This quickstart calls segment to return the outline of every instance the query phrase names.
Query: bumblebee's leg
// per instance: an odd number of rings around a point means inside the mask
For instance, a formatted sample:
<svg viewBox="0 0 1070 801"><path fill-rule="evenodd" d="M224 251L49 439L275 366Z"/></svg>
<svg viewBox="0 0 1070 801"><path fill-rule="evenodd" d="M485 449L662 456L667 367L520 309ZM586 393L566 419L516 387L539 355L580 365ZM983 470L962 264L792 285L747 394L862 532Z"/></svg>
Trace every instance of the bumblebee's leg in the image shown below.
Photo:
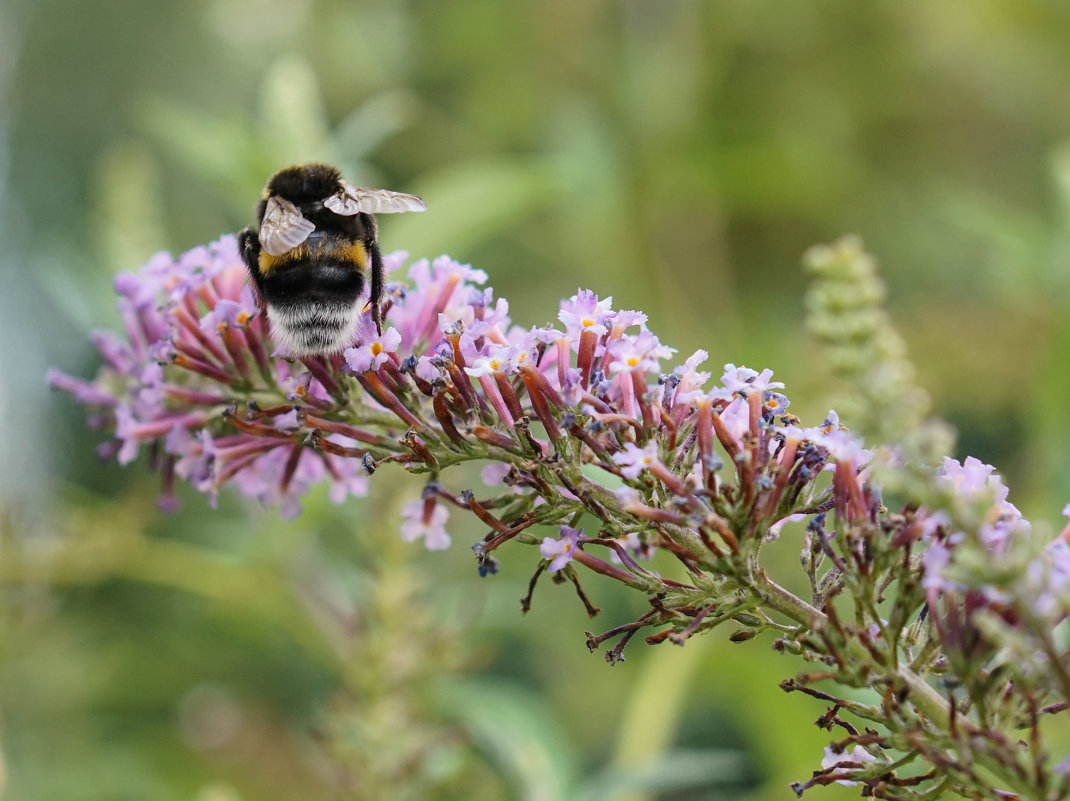
<svg viewBox="0 0 1070 801"><path fill-rule="evenodd" d="M259 265L260 244L254 229L247 228L238 233L239 251L242 259L247 267L251 277L259 305L263 306L262 282L263 278Z"/></svg>
<svg viewBox="0 0 1070 801"><path fill-rule="evenodd" d="M380 306L383 290L384 267L380 250L376 241L372 239L367 245L371 259L370 304L377 332L381 337L382 333L382 323Z"/></svg>

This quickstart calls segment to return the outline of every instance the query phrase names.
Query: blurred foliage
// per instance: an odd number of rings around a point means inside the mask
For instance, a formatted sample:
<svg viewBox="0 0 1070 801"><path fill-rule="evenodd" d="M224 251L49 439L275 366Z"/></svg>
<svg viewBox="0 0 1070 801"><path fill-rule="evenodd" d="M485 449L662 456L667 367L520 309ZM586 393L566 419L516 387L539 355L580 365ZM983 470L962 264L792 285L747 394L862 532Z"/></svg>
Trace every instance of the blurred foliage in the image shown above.
<svg viewBox="0 0 1070 801"><path fill-rule="evenodd" d="M522 323L544 323L578 283L651 315L650 326L685 356L700 345L717 361L774 368L812 423L827 412L827 370L803 332L801 253L812 243L857 231L883 264L891 311L935 412L959 429L959 449L997 465L1026 513L1048 521L1070 496L1066 364L1070 356L1070 112L1063 77L1070 69L1070 6L1050 0L902 3L646 0L576 2L221 0L168 4L9 0L0 9L0 237L0 495L11 510L4 537L12 554L28 548L44 561L31 569L6 555L0 696L6 796L15 799L195 798L199 801L309 797L309 786L344 786L351 777L330 776L323 755L349 749L369 761L381 719L396 723L378 781L405 774L426 798L581 798L612 776L626 798L784 797L786 782L809 774L824 742L808 723L823 710L779 697L773 682L796 667L757 644L691 643L685 651L639 649L611 672L582 649L583 612L563 588L543 588L526 620L517 611L532 559L479 582L463 546L480 532L456 531L455 553L427 557L395 544L396 486L378 475L370 503L310 510L295 527L225 498L218 512L193 499L176 519L157 518L143 472L98 465L74 405L44 396L45 364L87 374L86 331L115 323L109 280L162 248L183 249L247 224L264 178L283 163L314 158L338 162L355 181L423 194L431 212L382 221L383 247L431 256L443 251L484 268ZM399 671L382 643L339 658L338 634L309 605L307 568L334 587L353 613L374 621L345 636L394 637L428 661L410 680L375 692L366 677ZM594 585L607 621L627 620L633 600ZM338 726L323 749L323 720Z"/></svg>

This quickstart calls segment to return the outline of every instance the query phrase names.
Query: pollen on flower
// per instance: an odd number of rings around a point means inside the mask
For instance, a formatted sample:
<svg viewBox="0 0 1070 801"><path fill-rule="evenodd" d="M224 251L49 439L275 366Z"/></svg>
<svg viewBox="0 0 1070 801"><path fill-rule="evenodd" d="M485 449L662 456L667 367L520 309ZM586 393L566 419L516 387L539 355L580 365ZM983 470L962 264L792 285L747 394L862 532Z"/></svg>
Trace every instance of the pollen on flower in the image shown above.
<svg viewBox="0 0 1070 801"><path fill-rule="evenodd" d="M612 313L612 298L599 299L593 292L581 289L569 300L562 304L558 317L561 322L565 324L569 336L578 337L581 332L589 332L600 336L607 333L608 329L605 323Z"/></svg>
<svg viewBox="0 0 1070 801"><path fill-rule="evenodd" d="M360 374L376 371L383 367L390 359L391 354L396 352L401 343L402 335L395 327L388 327L380 336L375 330L374 326L366 315L358 327L357 340L362 343L360 346L346 349L343 354L346 364L352 372Z"/></svg>
<svg viewBox="0 0 1070 801"><path fill-rule="evenodd" d="M764 407L765 413L769 418L781 416L785 413L790 404L789 399L784 395L776 392L768 391L764 393Z"/></svg>

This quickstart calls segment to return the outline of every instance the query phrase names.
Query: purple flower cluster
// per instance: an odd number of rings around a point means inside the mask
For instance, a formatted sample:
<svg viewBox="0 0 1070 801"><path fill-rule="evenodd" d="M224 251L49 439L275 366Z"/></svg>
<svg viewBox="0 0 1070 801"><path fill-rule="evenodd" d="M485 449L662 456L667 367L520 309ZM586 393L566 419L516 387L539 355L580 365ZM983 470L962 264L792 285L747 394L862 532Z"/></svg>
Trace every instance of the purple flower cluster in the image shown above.
<svg viewBox="0 0 1070 801"><path fill-rule="evenodd" d="M979 512L978 539L995 558L1005 558L1014 537L1027 537L1030 531L1030 525L1015 506L1007 501L1009 491L991 465L984 464L974 457L968 457L962 464L947 457L936 474L935 484L938 488L962 503L975 506ZM947 569L957 546L967 538L966 532L956 529L949 512L938 510L926 516L926 538L929 544L923 558L925 573L923 584L934 598L943 593L969 590L962 582L956 581ZM992 600L998 601L998 589L987 588Z"/></svg>
<svg viewBox="0 0 1070 801"><path fill-rule="evenodd" d="M726 364L719 385L708 389L707 352L699 350L666 374L660 365L674 354L646 326L646 314L612 309L612 300L581 289L559 307L560 327L525 328L511 324L508 303L483 286L487 274L444 257L412 263L406 281L389 284L382 335L364 313L353 345L339 354L297 360L275 345L231 236L173 258L159 253L137 274L121 274L114 280L125 336L101 332L92 337L104 364L94 382L51 371L48 381L95 410L90 422L114 433L100 452L129 464L145 446L163 478L162 507L175 508L174 479L180 478L213 497L224 483L294 516L304 491L328 481L334 502L367 492L368 476L382 461L402 461L436 475L451 462L489 458L496 483L512 474L511 494L539 490L537 478L517 468L520 456L545 459L571 442L577 462L597 465L625 482L614 492L622 511L611 534L649 537L651 521L695 529L712 553L738 549L739 533L725 523L729 506L747 506L749 537L775 535L784 522L833 509L845 520L874 518L880 494L866 482L870 452L841 426L834 411L821 426L805 428L786 412L790 402L770 373ZM935 482L959 499L991 498L979 536L994 555L1002 555L1010 538L1029 531L991 467L971 458L962 465L947 459ZM954 529L946 512L921 512L915 538L927 543L924 586L931 594L961 589L945 570L963 533ZM425 537L429 547L444 547L449 540L434 494L406 511L406 537ZM1066 542L1051 546L1050 582L1065 582ZM386 258L387 275L400 270L407 255L398 252ZM553 494L582 505L574 487L562 484ZM832 472L831 487L818 491L815 480L822 471ZM728 459L737 485L727 483L722 467ZM554 550L555 570L565 564Z"/></svg>
<svg viewBox="0 0 1070 801"><path fill-rule="evenodd" d="M992 639L991 626L997 623L1013 631L1019 643L1039 633L1042 637L1070 615L1070 526L1043 547L1032 535L1032 526L1007 499L1009 492L994 468L971 456L960 462L946 458L934 475L934 489L947 500L943 508L918 510L916 534L924 548L920 561L924 569L921 581L931 619L947 652L968 655L984 647L976 619L980 614L989 616L988 639ZM1032 642L1022 653L1026 661L1039 657L1038 643ZM1029 634L1028 619L1037 630ZM1070 516L1070 504L1063 512Z"/></svg>
<svg viewBox="0 0 1070 801"><path fill-rule="evenodd" d="M124 273L114 279L125 337L99 331L91 336L104 364L92 382L51 370L48 383L96 410L90 424L111 430L114 437L99 448L102 456L114 456L124 465L135 460L144 446L162 478L161 509L175 510L174 482L177 476L214 499L218 488L227 482L267 505L278 505L283 515L291 518L300 512L299 497L312 486L329 481L332 501L366 493L367 479L358 462L345 458L357 443L344 426L327 423L317 429L315 411L330 407L329 376L326 384L314 378L313 370L274 351L265 316L256 304L234 237L225 237L209 246L196 248L175 259L159 253L137 274ZM318 448L305 447L304 437L315 430L326 444Z"/></svg>
<svg viewBox="0 0 1070 801"><path fill-rule="evenodd" d="M780 633L779 646L840 669L829 676L859 688L887 684L887 708L873 714L903 738L854 733L826 755L826 764L812 782L863 781L870 790L889 779L878 749L911 747L948 771L947 743L931 746L903 692L934 716L947 716L945 701L898 661L904 656L937 673L946 663L921 632L928 617L946 654L960 653L963 672L981 670L1001 645L975 626L977 610L993 612L1010 626L1038 618L1049 628L1070 614L1070 527L1039 553L1021 554L1031 532L991 467L972 459L946 462L930 477L931 495L898 513L888 512L870 473L875 456L830 413L819 426L806 427L788 411L790 402L771 373L726 363L715 387L702 350L665 369L675 352L647 328L643 312L613 309L611 300L582 289L560 304L557 326L527 328L511 323L508 303L484 286L487 274L444 257L409 264L405 280L388 283L381 334L365 312L351 346L336 354L297 358L278 347L246 279L233 236L179 256L157 255L140 273L116 278L124 335L94 334L102 365L93 382L51 371L49 381L93 410L89 421L112 435L100 452L126 465L144 451L162 476L161 507L174 509L176 477L212 497L227 483L290 517L300 512L300 496L326 482L333 502L367 492L370 475L392 461L427 477L422 496L402 509L401 536L433 550L449 547L448 507L473 513L488 531L474 548L483 574L496 570L496 550L511 539L538 546L542 560L530 586L544 570L572 583L592 614L576 564L647 593L652 608L636 621L587 638L591 649L615 639L606 659L616 663L634 633L657 626L646 642L677 642L730 621L744 628L732 637L740 642L768 629ZM802 560L813 589L809 603L788 593L760 570L760 550L792 520L807 521ZM448 490L442 477L452 465L480 460L490 497ZM857 623L841 622L834 600L841 593L852 594ZM675 580L649 565L658 551L681 567ZM977 569L979 548L991 564L1015 564L1013 573ZM855 667L860 652L890 673L868 673ZM888 620L879 608L891 586L901 587ZM401 252L385 258L391 279L407 259ZM537 538L528 528L555 526L558 536ZM794 629L764 614L763 606L793 621ZM845 700L835 710L862 707ZM787 690L806 687L804 675Z"/></svg>

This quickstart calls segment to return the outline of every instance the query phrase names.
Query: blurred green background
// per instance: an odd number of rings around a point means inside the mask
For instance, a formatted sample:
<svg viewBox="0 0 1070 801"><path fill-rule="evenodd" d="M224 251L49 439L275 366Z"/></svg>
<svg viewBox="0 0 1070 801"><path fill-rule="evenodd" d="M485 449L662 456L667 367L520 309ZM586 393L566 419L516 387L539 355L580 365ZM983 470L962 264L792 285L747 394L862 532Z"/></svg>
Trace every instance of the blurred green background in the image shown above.
<svg viewBox="0 0 1070 801"><path fill-rule="evenodd" d="M856 231L881 260L895 318L938 413L958 427L961 451L997 465L1027 516L1050 527L1070 495L1068 294L1070 283L1070 5L1057 0L896 3L652 0L417 0L374 3L333 0L201 0L173 3L6 0L0 7L0 485L3 598L0 649L0 732L4 799L547 799L791 798L786 782L810 775L828 738L810 725L824 708L778 692L775 681L801 668L760 641L730 646L723 631L678 648L631 645L627 662L611 670L583 647L585 628L607 629L642 613L643 600L591 579L588 589L606 612L590 623L569 588L543 585L527 618L518 609L536 554L508 550L502 576L479 580L466 547L482 532L454 516L452 552L432 556L397 541L398 506L420 491L416 480L377 473L371 500L334 508L315 495L294 525L225 496L217 512L190 494L177 517L158 516L147 470L97 463L81 410L43 389L47 364L85 375L97 368L85 334L116 323L110 278L164 248L177 252L248 224L263 180L282 164L315 158L335 162L356 182L422 194L430 213L382 221L382 246L424 256L448 253L483 268L523 325L554 319L558 301L582 285L650 315L650 327L684 356L703 346L713 361L773 368L807 423L829 408L820 352L803 334L801 253L811 244ZM786 570L795 562L794 540L777 546ZM856 790L832 787L813 796L854 797Z"/></svg>

